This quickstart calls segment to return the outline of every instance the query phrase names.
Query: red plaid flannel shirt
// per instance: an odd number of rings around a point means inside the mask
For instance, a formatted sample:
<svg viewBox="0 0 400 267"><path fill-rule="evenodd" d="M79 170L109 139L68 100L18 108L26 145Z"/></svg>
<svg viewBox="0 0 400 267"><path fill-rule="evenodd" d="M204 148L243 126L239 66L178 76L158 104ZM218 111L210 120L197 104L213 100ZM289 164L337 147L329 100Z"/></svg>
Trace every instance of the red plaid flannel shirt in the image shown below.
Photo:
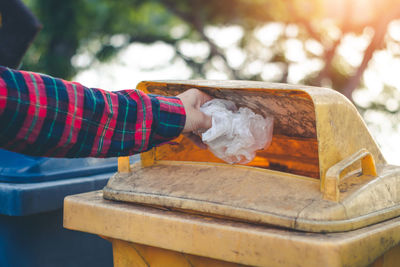
<svg viewBox="0 0 400 267"><path fill-rule="evenodd" d="M5 149L30 155L57 157L109 157L130 155L148 150L153 147L177 137L181 132L185 123L185 111L181 102L178 98L149 95L137 90L126 90L114 92L110 92L94 88L87 88L78 83L70 82L44 75L30 72L14 70L0 66L0 147Z"/></svg>

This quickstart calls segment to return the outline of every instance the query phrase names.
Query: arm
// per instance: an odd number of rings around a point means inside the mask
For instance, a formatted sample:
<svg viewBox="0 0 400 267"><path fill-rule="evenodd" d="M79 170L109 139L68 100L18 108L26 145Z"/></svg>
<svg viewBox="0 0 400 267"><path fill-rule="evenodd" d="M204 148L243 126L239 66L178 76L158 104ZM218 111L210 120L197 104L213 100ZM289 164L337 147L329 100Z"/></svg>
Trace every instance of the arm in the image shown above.
<svg viewBox="0 0 400 267"><path fill-rule="evenodd" d="M182 101L176 97L165 97L153 95L149 95L137 90L128 90L113 92L92 88L87 88L80 84L66 81L35 73L13 70L0 66L0 147L17 152L31 155L59 157L111 157L128 155L148 150L153 147L175 138L181 133L185 125L186 116Z"/></svg>

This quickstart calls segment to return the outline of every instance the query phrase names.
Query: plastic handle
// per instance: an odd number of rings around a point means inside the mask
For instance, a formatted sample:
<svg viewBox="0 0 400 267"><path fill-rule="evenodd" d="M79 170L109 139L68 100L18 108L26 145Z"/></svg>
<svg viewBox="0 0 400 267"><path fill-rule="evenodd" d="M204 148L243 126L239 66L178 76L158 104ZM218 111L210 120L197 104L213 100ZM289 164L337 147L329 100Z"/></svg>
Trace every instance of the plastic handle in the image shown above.
<svg viewBox="0 0 400 267"><path fill-rule="evenodd" d="M129 173L131 172L130 167L129 156L125 156L127 157L118 157L118 173Z"/></svg>
<svg viewBox="0 0 400 267"><path fill-rule="evenodd" d="M151 150L144 152L141 153L141 163L142 167L147 167L151 166L155 164L155 148L152 148ZM118 173L131 173L131 168L129 160L129 156L124 156L126 157L118 157Z"/></svg>
<svg viewBox="0 0 400 267"><path fill-rule="evenodd" d="M339 162L328 169L325 179L324 194L323 198L327 200L338 202L340 198L340 193L339 188L340 178L343 171L357 161L361 159L362 174L366 175L377 176L376 168L375 163L373 157L371 153L365 149L361 149L361 150L357 152L351 156Z"/></svg>

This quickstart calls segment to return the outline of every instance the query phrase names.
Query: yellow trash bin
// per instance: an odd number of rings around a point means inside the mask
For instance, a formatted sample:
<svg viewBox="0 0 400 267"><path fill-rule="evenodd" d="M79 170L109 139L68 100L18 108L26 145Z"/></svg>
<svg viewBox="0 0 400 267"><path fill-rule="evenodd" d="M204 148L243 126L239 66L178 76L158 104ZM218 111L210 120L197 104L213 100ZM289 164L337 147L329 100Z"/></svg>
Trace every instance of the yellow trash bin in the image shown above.
<svg viewBox="0 0 400 267"><path fill-rule="evenodd" d="M253 161L245 165L227 165L207 151L196 148L189 140L182 136L174 143L162 146L142 154L141 161L131 166L127 158L119 158L119 171L109 181L104 190L67 197L64 208L64 227L100 235L113 243L114 266L232 266L245 265L268 266L393 266L400 265L400 167L388 165L357 111L347 99L335 91L322 88L242 81L161 81L140 83L138 88L150 93L175 95L194 86L215 97L232 100L240 106L247 106L257 113L274 116L274 133L271 146L264 151L259 151Z"/></svg>

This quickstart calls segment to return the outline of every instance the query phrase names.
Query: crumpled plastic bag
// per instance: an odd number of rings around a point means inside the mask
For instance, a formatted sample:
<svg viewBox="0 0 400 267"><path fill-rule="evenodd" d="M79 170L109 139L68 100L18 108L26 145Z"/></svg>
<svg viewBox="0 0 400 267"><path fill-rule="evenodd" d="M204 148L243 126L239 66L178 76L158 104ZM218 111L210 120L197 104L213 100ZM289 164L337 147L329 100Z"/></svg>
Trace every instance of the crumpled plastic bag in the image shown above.
<svg viewBox="0 0 400 267"><path fill-rule="evenodd" d="M246 164L254 159L256 150L267 148L270 144L272 138L273 126L273 118L269 116L266 118L245 107L237 108L234 102L228 100L218 99L214 99L201 106L201 111L212 117L212 127L206 131L201 135L203 143L207 144L212 153L221 159L231 164L236 163Z"/></svg>

